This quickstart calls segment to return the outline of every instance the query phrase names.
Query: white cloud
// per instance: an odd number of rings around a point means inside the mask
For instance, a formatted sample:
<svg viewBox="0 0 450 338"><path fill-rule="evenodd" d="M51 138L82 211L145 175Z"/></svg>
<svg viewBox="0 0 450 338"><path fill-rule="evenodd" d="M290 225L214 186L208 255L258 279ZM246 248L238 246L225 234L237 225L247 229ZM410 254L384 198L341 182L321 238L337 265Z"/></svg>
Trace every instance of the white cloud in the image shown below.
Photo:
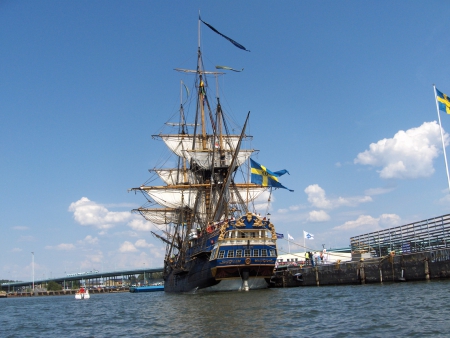
<svg viewBox="0 0 450 338"><path fill-rule="evenodd" d="M140 239L136 241L135 244L136 247L147 248L154 247L154 245L150 243L147 243L145 239Z"/></svg>
<svg viewBox="0 0 450 338"><path fill-rule="evenodd" d="M52 250L69 251L75 249L75 245L74 245L70 243L62 243L56 246L46 246L45 249Z"/></svg>
<svg viewBox="0 0 450 338"><path fill-rule="evenodd" d="M77 201L72 203L69 207L69 211L74 213L74 217L75 221L82 225L92 225L100 229L107 229L112 227L118 223L122 223L126 222L132 218L132 214L129 212L114 212L110 211L105 207L92 201L85 197L83 197Z"/></svg>
<svg viewBox="0 0 450 338"><path fill-rule="evenodd" d="M13 252L19 252L24 251L20 248L14 248L10 251Z"/></svg>
<svg viewBox="0 0 450 338"><path fill-rule="evenodd" d="M372 189L367 189L364 193L369 196L379 195L388 193L395 189L396 188L370 188Z"/></svg>
<svg viewBox="0 0 450 338"><path fill-rule="evenodd" d="M126 224L136 231L149 231L155 228L155 225L149 221L148 221L141 217L136 217Z"/></svg>
<svg viewBox="0 0 450 338"><path fill-rule="evenodd" d="M406 131L401 130L396 133L393 138L380 140L376 143L370 144L369 148L370 149L358 154L354 162L356 164L368 165L382 168L379 172L381 178L389 179L390 178L411 179L430 176L434 173L433 160L439 155L442 144L439 127L436 121L422 123L420 127L410 129ZM449 135L444 132L444 138L446 146L449 142Z"/></svg>
<svg viewBox="0 0 450 338"><path fill-rule="evenodd" d="M330 209L337 208L343 206L356 206L362 203L371 202L372 198L369 196L361 196L345 198L343 197L339 197L336 199L328 199L323 188L321 188L318 184L314 184L308 186L304 191L308 196L308 200L313 207L324 209Z"/></svg>
<svg viewBox="0 0 450 338"><path fill-rule="evenodd" d="M392 227L398 225L400 221L400 217L395 214L382 214L379 218L375 218L371 216L367 215L362 215L358 217L358 219L352 221L348 221L343 224L339 226L334 227L333 230L353 230L357 228L360 231L364 231L368 232L380 230L384 228Z"/></svg>
<svg viewBox="0 0 450 338"><path fill-rule="evenodd" d="M134 252L138 251L134 245L130 242L129 241L125 241L121 246L119 249L119 251L123 253L130 252Z"/></svg>
<svg viewBox="0 0 450 338"><path fill-rule="evenodd" d="M25 226L16 226L12 227L13 230L17 230L22 231L29 230L29 227Z"/></svg>
<svg viewBox="0 0 450 338"><path fill-rule="evenodd" d="M87 235L83 240L79 241L78 242L78 243L83 244L97 244L98 242L98 238L96 237L92 237L91 235Z"/></svg>
<svg viewBox="0 0 450 338"><path fill-rule="evenodd" d="M324 210L312 210L314 211L310 211L308 216L307 221L314 222L322 222L327 221L331 218L330 217Z"/></svg>

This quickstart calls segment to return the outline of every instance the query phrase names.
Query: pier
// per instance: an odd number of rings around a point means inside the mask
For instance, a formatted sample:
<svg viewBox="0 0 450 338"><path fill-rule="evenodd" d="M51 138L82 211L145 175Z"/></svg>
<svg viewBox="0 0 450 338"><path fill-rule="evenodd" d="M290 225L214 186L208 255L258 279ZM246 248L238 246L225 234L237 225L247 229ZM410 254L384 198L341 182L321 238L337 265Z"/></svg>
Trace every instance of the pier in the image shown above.
<svg viewBox="0 0 450 338"><path fill-rule="evenodd" d="M357 236L351 238L351 261L337 261L332 264L318 264L314 267L302 265L286 267L276 270L271 280L273 287L313 286L358 284L392 282L422 281L436 279L445 279L450 278L450 214L437 217L405 225Z"/></svg>

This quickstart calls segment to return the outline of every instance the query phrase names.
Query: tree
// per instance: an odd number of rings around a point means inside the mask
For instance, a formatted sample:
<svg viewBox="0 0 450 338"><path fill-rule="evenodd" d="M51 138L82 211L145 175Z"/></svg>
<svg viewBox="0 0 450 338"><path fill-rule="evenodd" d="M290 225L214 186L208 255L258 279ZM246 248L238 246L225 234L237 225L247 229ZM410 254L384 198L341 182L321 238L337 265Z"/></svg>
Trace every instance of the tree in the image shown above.
<svg viewBox="0 0 450 338"><path fill-rule="evenodd" d="M58 291L62 290L62 286L56 282L54 281L50 281L47 285L47 291Z"/></svg>

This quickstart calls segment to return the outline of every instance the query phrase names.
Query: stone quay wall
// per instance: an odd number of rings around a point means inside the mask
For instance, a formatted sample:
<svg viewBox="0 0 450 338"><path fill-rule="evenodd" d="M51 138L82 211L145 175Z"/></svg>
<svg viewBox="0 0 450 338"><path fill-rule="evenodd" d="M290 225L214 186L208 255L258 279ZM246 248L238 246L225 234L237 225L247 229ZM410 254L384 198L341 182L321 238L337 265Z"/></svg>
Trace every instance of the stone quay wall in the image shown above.
<svg viewBox="0 0 450 338"><path fill-rule="evenodd" d="M374 283L391 282L404 282L446 278L450 278L450 249L440 249L417 253L396 255L393 253L381 258L344 262L338 262L334 264L324 265L313 267L294 268L276 272L272 278L272 287L279 287L309 286L330 285L344 285Z"/></svg>

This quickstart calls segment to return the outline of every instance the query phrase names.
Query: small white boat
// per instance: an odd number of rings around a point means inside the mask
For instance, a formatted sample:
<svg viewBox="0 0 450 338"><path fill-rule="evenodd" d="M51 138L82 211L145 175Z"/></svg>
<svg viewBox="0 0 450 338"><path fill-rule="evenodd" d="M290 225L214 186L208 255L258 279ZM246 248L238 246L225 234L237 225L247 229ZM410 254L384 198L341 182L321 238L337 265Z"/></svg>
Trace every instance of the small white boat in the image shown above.
<svg viewBox="0 0 450 338"><path fill-rule="evenodd" d="M84 299L89 299L90 297L89 291L86 289L82 287L76 292L75 297L75 299L81 300Z"/></svg>

